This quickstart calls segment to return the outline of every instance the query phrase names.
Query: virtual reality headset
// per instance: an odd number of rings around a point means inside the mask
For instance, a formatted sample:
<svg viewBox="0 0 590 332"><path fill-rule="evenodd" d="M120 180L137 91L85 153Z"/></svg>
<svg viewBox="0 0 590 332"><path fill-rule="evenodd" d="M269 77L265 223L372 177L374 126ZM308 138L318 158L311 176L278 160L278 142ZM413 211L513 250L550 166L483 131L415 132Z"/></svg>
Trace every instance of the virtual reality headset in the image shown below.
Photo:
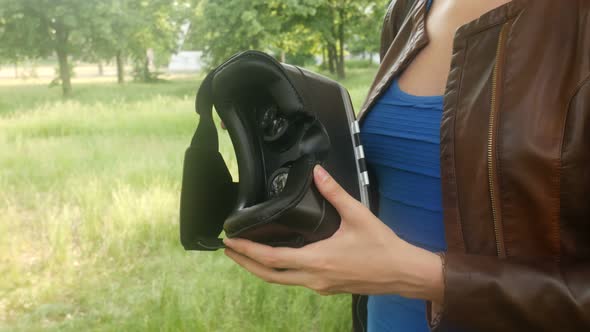
<svg viewBox="0 0 590 332"><path fill-rule="evenodd" d="M297 67L280 63L270 56L260 52L248 51L234 56L210 73L202 83L197 95L196 109L200 117L196 132L185 155L180 212L180 240L186 250L216 250L224 247L219 237L222 231L230 238L238 237L273 246L300 247L329 237L339 229L341 219L334 207L321 196L313 182L313 169L318 163L351 195L368 206L368 189L369 181L359 136L359 129L348 92L335 81ZM234 148L238 166L239 182L235 183L219 150L218 135L213 116L213 106L226 127Z"/></svg>

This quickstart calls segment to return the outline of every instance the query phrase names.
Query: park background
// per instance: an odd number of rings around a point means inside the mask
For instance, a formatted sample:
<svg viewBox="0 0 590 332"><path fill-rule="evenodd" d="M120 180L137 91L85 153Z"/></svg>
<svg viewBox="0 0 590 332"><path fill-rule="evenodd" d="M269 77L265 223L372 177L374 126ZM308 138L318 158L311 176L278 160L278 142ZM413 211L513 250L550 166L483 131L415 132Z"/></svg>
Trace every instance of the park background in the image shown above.
<svg viewBox="0 0 590 332"><path fill-rule="evenodd" d="M186 253L179 244L178 215L183 154L198 123L193 100L203 75L230 55L246 49L264 50L284 62L300 65L338 80L348 89L358 112L376 70L382 22L389 2L385 0L0 0L0 331L349 331L351 325L350 296L321 297L306 289L265 284L231 263L222 253ZM221 148L235 176L237 166L227 133L221 133Z"/></svg>

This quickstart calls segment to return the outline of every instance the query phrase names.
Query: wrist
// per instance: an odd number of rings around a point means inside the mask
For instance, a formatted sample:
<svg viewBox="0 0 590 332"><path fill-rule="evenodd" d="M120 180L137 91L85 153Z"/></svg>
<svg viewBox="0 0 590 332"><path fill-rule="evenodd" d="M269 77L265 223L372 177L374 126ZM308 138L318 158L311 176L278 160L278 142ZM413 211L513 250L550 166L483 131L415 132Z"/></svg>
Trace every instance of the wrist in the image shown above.
<svg viewBox="0 0 590 332"><path fill-rule="evenodd" d="M398 252L397 255L401 260L397 268L401 271L397 285L398 289L396 293L406 297L427 300L437 303L442 303L444 295L444 287L443 264L441 256L405 242L403 253Z"/></svg>
<svg viewBox="0 0 590 332"><path fill-rule="evenodd" d="M429 276L425 283L426 292L428 296L426 299L438 304L442 304L444 299L444 272L443 265L442 256L438 254L430 252L427 252L428 256L431 261L428 265L427 270L424 271L425 275Z"/></svg>

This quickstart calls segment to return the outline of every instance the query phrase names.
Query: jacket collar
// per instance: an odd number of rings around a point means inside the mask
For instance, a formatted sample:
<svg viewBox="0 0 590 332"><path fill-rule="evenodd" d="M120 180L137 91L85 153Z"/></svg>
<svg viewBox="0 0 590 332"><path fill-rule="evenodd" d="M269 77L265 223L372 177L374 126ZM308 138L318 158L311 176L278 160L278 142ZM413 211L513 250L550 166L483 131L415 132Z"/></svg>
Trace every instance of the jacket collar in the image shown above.
<svg viewBox="0 0 590 332"><path fill-rule="evenodd" d="M394 62L388 61L383 61L382 66L387 64L391 67L390 74L383 78L382 83L377 86L389 85L392 79L403 69L399 62L410 63L413 59L407 59L408 54L416 54L416 50L425 47L430 41L426 27L427 4L428 0L417 0L413 8L410 9L407 16L402 25L411 24L410 35L403 54L396 55L398 60ZM461 45L470 37L495 26L501 24L514 17L523 10L530 0L513 0L483 14L478 18L463 25L457 29L454 39L454 47ZM378 92L374 87L369 93L369 102L364 104L358 116L360 122L364 116L385 89L377 88ZM371 96L377 92L378 96Z"/></svg>

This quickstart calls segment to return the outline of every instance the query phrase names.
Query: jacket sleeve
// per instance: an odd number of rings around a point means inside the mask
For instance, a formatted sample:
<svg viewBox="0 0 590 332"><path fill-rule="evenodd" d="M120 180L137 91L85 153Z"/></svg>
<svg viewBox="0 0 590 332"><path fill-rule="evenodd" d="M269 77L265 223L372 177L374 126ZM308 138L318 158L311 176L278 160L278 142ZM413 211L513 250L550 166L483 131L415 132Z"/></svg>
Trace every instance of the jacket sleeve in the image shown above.
<svg viewBox="0 0 590 332"><path fill-rule="evenodd" d="M458 328L468 331L590 331L590 262L574 264L566 266L552 262L526 263L499 259L495 257L460 254L446 254L444 258L445 276L445 294L443 308L438 320L433 327L433 331L447 331Z"/></svg>
<svg viewBox="0 0 590 332"><path fill-rule="evenodd" d="M513 258L501 259L496 257L451 253L447 253L443 258L445 287L444 302L440 313L433 324L433 331L450 331L453 327L468 331L590 331L590 258L587 253L581 253L576 257L562 257L561 264L550 258L540 261L519 261ZM570 105L590 120L590 72L578 89ZM590 220L580 220L587 231ZM586 232L586 243L590 245L590 233ZM590 142L586 142L586 149L590 149Z"/></svg>

